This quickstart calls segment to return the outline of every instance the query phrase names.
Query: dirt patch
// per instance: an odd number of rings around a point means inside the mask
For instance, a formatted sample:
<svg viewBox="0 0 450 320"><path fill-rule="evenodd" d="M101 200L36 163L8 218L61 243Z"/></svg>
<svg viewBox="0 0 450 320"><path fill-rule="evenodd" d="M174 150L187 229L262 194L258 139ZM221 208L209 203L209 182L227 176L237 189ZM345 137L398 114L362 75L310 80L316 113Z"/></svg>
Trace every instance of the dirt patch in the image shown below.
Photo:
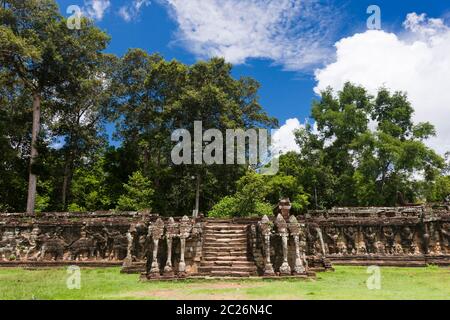
<svg viewBox="0 0 450 320"><path fill-rule="evenodd" d="M141 298L146 298L174 300L240 300L249 299L245 293L229 292L206 293L204 292L186 292L184 293L179 290L157 290L153 291L149 291L131 292L123 296Z"/></svg>
<svg viewBox="0 0 450 320"><path fill-rule="evenodd" d="M195 289L206 289L204 290L211 289L243 289L250 288L261 287L261 285L255 284L250 284L246 283L246 284L230 282L222 282L218 283L206 283L200 284L202 283L196 284L191 284L186 288Z"/></svg>
<svg viewBox="0 0 450 320"><path fill-rule="evenodd" d="M120 295L125 297L146 298L180 300L235 300L250 299L245 292L239 292L242 290L250 288L261 287L261 285L255 284L246 284L227 282L223 282L221 283L207 283L189 284L182 288L171 289L148 290L144 291L130 292Z"/></svg>

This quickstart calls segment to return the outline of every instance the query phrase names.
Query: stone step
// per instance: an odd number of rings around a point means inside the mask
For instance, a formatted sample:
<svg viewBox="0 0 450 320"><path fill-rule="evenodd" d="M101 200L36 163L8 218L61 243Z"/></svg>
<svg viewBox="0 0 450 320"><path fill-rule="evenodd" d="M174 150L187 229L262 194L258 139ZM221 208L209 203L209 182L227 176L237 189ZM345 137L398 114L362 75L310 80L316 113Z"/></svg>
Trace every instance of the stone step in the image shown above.
<svg viewBox="0 0 450 320"><path fill-rule="evenodd" d="M238 266L236 267L249 266L254 267L255 265L255 263L251 261L203 261L202 263L201 261L201 266Z"/></svg>
<svg viewBox="0 0 450 320"><path fill-rule="evenodd" d="M200 274L204 274L213 277L247 277L257 274L257 269L255 263L248 260L248 251L247 226L229 223L229 221L219 219L206 222L204 230L203 257L198 270Z"/></svg>
<svg viewBox="0 0 450 320"><path fill-rule="evenodd" d="M240 236L231 237L227 236L228 237L209 235L205 235L204 238L205 241L219 241L223 242L230 241L247 241L247 237L243 236L240 235Z"/></svg>
<svg viewBox="0 0 450 320"><path fill-rule="evenodd" d="M255 273L251 272L232 271L214 271L214 270L209 273L211 276L224 277L249 277L256 274Z"/></svg>
<svg viewBox="0 0 450 320"><path fill-rule="evenodd" d="M230 242L222 241L206 241L206 238L205 241L203 243L203 247L210 247L226 249L227 248L243 248L248 246L248 241L242 241L234 242L228 241Z"/></svg>
<svg viewBox="0 0 450 320"><path fill-rule="evenodd" d="M209 252L213 252L211 253L218 252L226 252L224 253L236 252L239 254L248 252L247 248L246 246L234 247L216 247L206 246L208 247L203 247L203 251L204 253Z"/></svg>
<svg viewBox="0 0 450 320"><path fill-rule="evenodd" d="M203 257L208 258L215 258L222 257L226 258L226 257L230 258L239 257L243 257L247 258L248 257L247 253L238 252L232 253L223 253L225 254L219 253L212 253L208 252L203 254Z"/></svg>
<svg viewBox="0 0 450 320"><path fill-rule="evenodd" d="M204 247L203 249L203 253L219 253L223 252L224 253L229 253L235 252L238 254L246 254L248 251L246 247L242 247L238 248L234 247L235 248L222 248L208 247Z"/></svg>
<svg viewBox="0 0 450 320"><path fill-rule="evenodd" d="M248 261L247 256L204 256L203 259L205 261Z"/></svg>
<svg viewBox="0 0 450 320"><path fill-rule="evenodd" d="M245 232L240 232L242 231L232 233L228 233L212 232L207 231L203 233L206 236L210 236L226 238L239 237L247 237L247 233Z"/></svg>
<svg viewBox="0 0 450 320"><path fill-rule="evenodd" d="M204 240L207 241L227 242L247 242L247 238L246 237L234 238L217 238L210 236L205 236Z"/></svg>
<svg viewBox="0 0 450 320"><path fill-rule="evenodd" d="M218 266L198 266L198 271L202 273L211 272L247 272L251 273L252 272L256 272L257 270L255 266L251 267L238 267Z"/></svg>
<svg viewBox="0 0 450 320"><path fill-rule="evenodd" d="M244 230L221 230L217 229L211 230L206 229L205 231L204 229L204 234L211 234L219 236L224 236L229 235L227 236L243 235L247 235L247 232Z"/></svg>
<svg viewBox="0 0 450 320"><path fill-rule="evenodd" d="M206 222L209 223L214 223L229 224L233 224L237 225L237 223L234 223L228 219L224 218L223 219L219 218L206 218Z"/></svg>
<svg viewBox="0 0 450 320"><path fill-rule="evenodd" d="M203 227L207 230L219 230L217 231L226 230L230 231L235 230L240 230L245 231L247 230L247 226L238 225L228 224L212 224L208 223Z"/></svg>
<svg viewBox="0 0 450 320"><path fill-rule="evenodd" d="M238 237L212 237L214 236L205 235L204 240L207 241L213 241L223 242L232 241L236 242L243 241L247 242L247 237L242 237L244 236Z"/></svg>
<svg viewBox="0 0 450 320"><path fill-rule="evenodd" d="M226 230L222 232L221 231L213 230L204 230L204 235L209 235L223 237L227 237L243 236L247 236L247 232L246 231L238 230L234 230L230 232L229 230Z"/></svg>
<svg viewBox="0 0 450 320"><path fill-rule="evenodd" d="M229 250L220 250L222 251L216 250L211 250L209 249L205 250L204 248L203 252L202 250L203 256L209 255L214 256L221 256L225 255L232 256L247 256L248 252L249 253L246 249L242 249L234 250L233 249Z"/></svg>

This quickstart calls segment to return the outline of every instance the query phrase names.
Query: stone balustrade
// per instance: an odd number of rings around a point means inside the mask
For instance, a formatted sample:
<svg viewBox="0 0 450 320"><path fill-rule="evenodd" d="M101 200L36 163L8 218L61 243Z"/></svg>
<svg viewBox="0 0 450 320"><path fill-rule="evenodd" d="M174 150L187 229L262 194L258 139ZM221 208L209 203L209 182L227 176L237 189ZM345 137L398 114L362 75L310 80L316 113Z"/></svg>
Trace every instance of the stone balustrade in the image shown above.
<svg viewBox="0 0 450 320"><path fill-rule="evenodd" d="M289 215L290 204L285 198L272 217L230 219L227 223L242 226L246 231L239 236L243 241L247 233L247 245L241 244L239 248L245 248L246 264L250 270L249 262L254 263L260 276L299 275L331 268L331 262L338 264L416 266L431 264L450 265L450 211L447 206L382 208L336 208L325 211L313 211L300 215ZM202 247L207 246L209 255L214 255L213 249L215 245L207 245L203 235L204 227L211 219L182 217L164 217L144 212L97 212L93 213L46 213L36 217L24 214L0 214L0 266L24 265L43 266L76 264L98 266L123 265L123 272L142 272L149 278L170 277L182 277L197 274L202 260ZM214 263L204 263L204 269L214 269Z"/></svg>

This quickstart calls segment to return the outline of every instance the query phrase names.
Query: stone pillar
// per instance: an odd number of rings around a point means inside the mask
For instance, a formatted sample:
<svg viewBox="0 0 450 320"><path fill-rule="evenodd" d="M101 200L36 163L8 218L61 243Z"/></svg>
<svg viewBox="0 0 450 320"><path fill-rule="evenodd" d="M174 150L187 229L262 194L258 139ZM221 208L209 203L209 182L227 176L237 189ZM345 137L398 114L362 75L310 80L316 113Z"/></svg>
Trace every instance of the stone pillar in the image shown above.
<svg viewBox="0 0 450 320"><path fill-rule="evenodd" d="M281 266L280 267L280 274L283 275L290 275L291 273L291 269L288 263L288 242L287 244L288 236L287 223L281 214L279 214L276 219L275 223L277 228L277 232L281 238L282 240L283 262Z"/></svg>
<svg viewBox="0 0 450 320"><path fill-rule="evenodd" d="M272 226L270 221L266 215L265 215L259 223L259 227L262 235L264 239L265 257L264 270L264 275L269 276L274 275L274 271L272 266L270 254L271 254L270 249L270 239Z"/></svg>
<svg viewBox="0 0 450 320"><path fill-rule="evenodd" d="M123 263L123 267L131 267L133 260L132 252L134 239L134 235L136 234L136 228L134 224L132 224L126 235L127 239L127 255Z"/></svg>
<svg viewBox="0 0 450 320"><path fill-rule="evenodd" d="M173 277L174 275L173 269L172 266L172 248L173 238L178 235L178 225L177 225L172 217L170 217L166 226L166 230L167 252L167 257L166 264L164 268L164 275L168 277Z"/></svg>
<svg viewBox="0 0 450 320"><path fill-rule="evenodd" d="M181 219L179 230L180 228L180 246L181 244L180 253L180 259L178 271L178 275L181 276L185 276L186 274L185 253L186 239L189 237L192 230L192 224L190 220L187 216L183 216L182 221Z"/></svg>
<svg viewBox="0 0 450 320"><path fill-rule="evenodd" d="M285 220L288 220L290 215L291 204L289 198L282 198L284 199L280 199L278 206L275 208L274 213L276 215L281 214Z"/></svg>
<svg viewBox="0 0 450 320"><path fill-rule="evenodd" d="M307 242L300 243L300 237L303 231L303 238L304 236L304 231L298 221L293 214L289 219L288 229L291 235L293 236L295 244L295 257L294 274L303 274L306 272L306 268L303 262L304 256L304 247Z"/></svg>
<svg viewBox="0 0 450 320"><path fill-rule="evenodd" d="M150 227L151 229L151 234L153 242L153 257L150 272L150 277L159 277L160 275L160 270L157 256L158 252L158 248L159 242L164 232L164 223L162 219L158 218L156 222Z"/></svg>

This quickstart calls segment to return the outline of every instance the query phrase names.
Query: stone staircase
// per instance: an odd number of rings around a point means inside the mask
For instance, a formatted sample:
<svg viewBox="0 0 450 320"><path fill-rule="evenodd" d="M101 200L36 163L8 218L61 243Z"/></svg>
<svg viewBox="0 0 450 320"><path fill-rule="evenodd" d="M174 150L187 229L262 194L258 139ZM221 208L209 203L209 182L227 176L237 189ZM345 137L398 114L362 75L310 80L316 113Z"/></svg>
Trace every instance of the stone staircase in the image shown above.
<svg viewBox="0 0 450 320"><path fill-rule="evenodd" d="M229 221L223 220L208 220L204 227L203 257L198 270L200 275L216 277L247 277L257 275L257 269L255 263L248 259L247 244L247 236L246 225L240 224L234 224Z"/></svg>

